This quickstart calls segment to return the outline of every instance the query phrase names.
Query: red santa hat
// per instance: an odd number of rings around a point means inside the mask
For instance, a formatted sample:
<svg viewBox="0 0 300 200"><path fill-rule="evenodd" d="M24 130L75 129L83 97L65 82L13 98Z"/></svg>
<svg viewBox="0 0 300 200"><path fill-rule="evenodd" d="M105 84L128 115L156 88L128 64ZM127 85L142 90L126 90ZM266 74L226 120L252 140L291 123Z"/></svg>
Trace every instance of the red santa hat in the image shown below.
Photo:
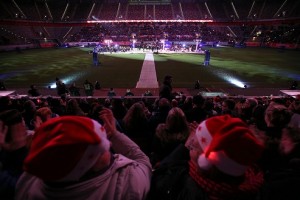
<svg viewBox="0 0 300 200"><path fill-rule="evenodd" d="M104 127L97 122L87 117L71 116L64 116L51 119L44 123L37 129L33 138L29 153L24 162L24 170L46 181L77 181L93 166L94 166L100 155L109 150L110 146L110 142L108 141Z"/></svg>
<svg viewBox="0 0 300 200"><path fill-rule="evenodd" d="M203 153L199 156L198 160L198 164L200 168L207 170L214 166L219 170L224 173L233 176L239 176L243 175L247 168L257 160L260 156L263 150L263 146L252 133L248 127L241 119L237 118L233 118L227 114L223 116L218 116L210 118L202 122L198 127L196 131L196 136L199 143L203 151Z"/></svg>

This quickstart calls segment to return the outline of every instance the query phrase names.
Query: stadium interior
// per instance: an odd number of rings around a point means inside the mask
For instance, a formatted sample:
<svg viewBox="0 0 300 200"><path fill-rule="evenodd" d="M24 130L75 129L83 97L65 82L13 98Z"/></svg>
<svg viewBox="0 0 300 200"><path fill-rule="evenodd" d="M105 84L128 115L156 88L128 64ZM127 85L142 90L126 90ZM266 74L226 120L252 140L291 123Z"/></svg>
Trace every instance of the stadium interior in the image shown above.
<svg viewBox="0 0 300 200"><path fill-rule="evenodd" d="M181 200L294 200L300 197L300 0L0 0L0 200L44 200L48 199L71 200L164 200L168 199Z"/></svg>

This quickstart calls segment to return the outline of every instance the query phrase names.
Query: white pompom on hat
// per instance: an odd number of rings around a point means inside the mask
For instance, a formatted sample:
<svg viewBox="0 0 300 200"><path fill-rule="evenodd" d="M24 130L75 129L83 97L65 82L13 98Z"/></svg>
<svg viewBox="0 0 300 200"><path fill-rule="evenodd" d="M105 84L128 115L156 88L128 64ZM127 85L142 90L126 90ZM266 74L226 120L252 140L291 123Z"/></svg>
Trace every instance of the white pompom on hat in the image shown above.
<svg viewBox="0 0 300 200"><path fill-rule="evenodd" d="M95 165L100 155L109 150L110 146L110 142L108 141L104 127L97 122L87 117L71 116L64 116L62 117L52 118L40 126L36 131L34 135L29 153L24 162L24 170L31 174L36 176L46 181L55 181L60 182L77 181L89 170Z"/></svg>
<svg viewBox="0 0 300 200"><path fill-rule="evenodd" d="M196 137L204 153L199 156L198 160L198 164L201 169L207 170L214 166L223 173L233 176L239 176L243 175L247 168L258 160L264 148L264 147L253 134L246 124L241 119L232 117L228 115L212 117L202 122L198 127L196 131Z"/></svg>

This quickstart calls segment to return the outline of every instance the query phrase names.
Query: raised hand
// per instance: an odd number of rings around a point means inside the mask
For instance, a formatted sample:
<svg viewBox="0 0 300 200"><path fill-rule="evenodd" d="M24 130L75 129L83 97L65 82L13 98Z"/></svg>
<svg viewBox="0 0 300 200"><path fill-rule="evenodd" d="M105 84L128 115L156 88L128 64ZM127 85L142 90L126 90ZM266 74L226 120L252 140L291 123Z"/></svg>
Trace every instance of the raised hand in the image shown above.
<svg viewBox="0 0 300 200"><path fill-rule="evenodd" d="M108 138L112 136L113 134L117 132L116 126L115 119L111 110L106 108L103 108L103 110L99 112L99 118L103 121L103 125L106 131L107 135Z"/></svg>

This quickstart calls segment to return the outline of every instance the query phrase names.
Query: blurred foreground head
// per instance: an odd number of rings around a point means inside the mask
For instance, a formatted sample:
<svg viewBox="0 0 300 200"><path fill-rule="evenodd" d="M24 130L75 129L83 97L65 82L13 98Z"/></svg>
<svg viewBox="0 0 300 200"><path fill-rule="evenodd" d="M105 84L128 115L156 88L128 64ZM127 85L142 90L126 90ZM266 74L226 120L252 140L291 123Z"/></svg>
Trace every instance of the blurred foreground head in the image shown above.
<svg viewBox="0 0 300 200"><path fill-rule="evenodd" d="M195 135L200 147L201 152L197 159L197 163L200 168L204 170L209 170L214 166L220 171L228 175L237 177L243 175L249 166L255 163L260 157L264 147L252 133L246 124L241 119L232 117L228 115L223 115L210 118L202 122L198 127Z"/></svg>
<svg viewBox="0 0 300 200"><path fill-rule="evenodd" d="M107 138L104 127L97 122L87 117L70 116L53 118L44 123L37 129L33 139L29 153L24 163L24 170L31 174L36 176L46 181L77 181L96 164L101 156L102 155L109 150L110 144Z"/></svg>

